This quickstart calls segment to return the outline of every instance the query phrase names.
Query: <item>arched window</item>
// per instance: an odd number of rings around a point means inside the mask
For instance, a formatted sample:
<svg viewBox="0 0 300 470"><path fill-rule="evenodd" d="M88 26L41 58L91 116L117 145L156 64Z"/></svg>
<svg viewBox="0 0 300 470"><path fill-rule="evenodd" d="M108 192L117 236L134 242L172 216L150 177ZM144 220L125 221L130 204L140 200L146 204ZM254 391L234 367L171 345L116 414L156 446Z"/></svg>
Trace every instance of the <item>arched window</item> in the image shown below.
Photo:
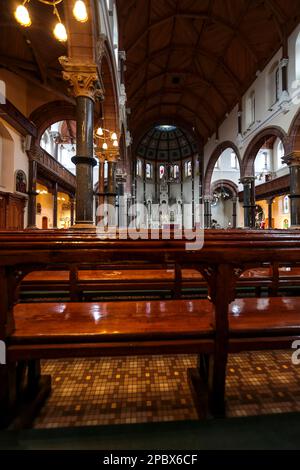
<svg viewBox="0 0 300 470"><path fill-rule="evenodd" d="M171 177L174 179L178 179L179 177L179 166L180 165L176 164L172 166L171 170L172 172Z"/></svg>
<svg viewBox="0 0 300 470"><path fill-rule="evenodd" d="M231 164L231 169L238 169L238 163L237 154L236 156L235 152L231 152L230 158Z"/></svg>
<svg viewBox="0 0 300 470"><path fill-rule="evenodd" d="M146 179L152 179L152 165L150 163L146 163Z"/></svg>
<svg viewBox="0 0 300 470"><path fill-rule="evenodd" d="M283 158L285 153L284 151L284 147L282 141L279 141L278 145L277 146L277 157L278 167L280 168L284 166L286 165L282 162L282 158Z"/></svg>
<svg viewBox="0 0 300 470"><path fill-rule="evenodd" d="M189 160L185 162L185 177L189 177L192 176L192 164L191 160Z"/></svg>
<svg viewBox="0 0 300 470"><path fill-rule="evenodd" d="M279 101L281 89L281 84L280 69L278 61L271 67L267 79L267 86L268 100L269 108L270 110L272 106Z"/></svg>
<svg viewBox="0 0 300 470"><path fill-rule="evenodd" d="M253 90L249 95L247 99L246 106L246 120L247 126L250 126L254 124L255 120L255 91Z"/></svg>
<svg viewBox="0 0 300 470"><path fill-rule="evenodd" d="M288 214L290 210L290 200L288 195L283 198L283 212L284 214Z"/></svg>
<svg viewBox="0 0 300 470"><path fill-rule="evenodd" d="M296 40L295 49L295 79L299 81L300 81L300 33L299 33Z"/></svg>
<svg viewBox="0 0 300 470"><path fill-rule="evenodd" d="M113 44L115 55L116 62L118 65L118 55L119 43L119 39L118 24L117 11L115 3L114 2L113 9Z"/></svg>
<svg viewBox="0 0 300 470"><path fill-rule="evenodd" d="M140 177L142 177L142 164L141 160L138 159L136 163L136 175Z"/></svg>
<svg viewBox="0 0 300 470"><path fill-rule="evenodd" d="M159 178L160 180L164 178L165 174L165 166L161 164L160 166L159 164Z"/></svg>

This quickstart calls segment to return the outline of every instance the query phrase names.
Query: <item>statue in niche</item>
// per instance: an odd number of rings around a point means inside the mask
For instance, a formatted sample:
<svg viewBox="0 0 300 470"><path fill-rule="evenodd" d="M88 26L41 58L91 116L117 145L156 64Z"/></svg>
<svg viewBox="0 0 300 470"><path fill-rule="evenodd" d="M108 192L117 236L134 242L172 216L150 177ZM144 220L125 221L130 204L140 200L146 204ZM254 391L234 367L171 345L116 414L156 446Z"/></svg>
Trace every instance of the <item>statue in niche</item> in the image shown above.
<svg viewBox="0 0 300 470"><path fill-rule="evenodd" d="M25 193L27 192L27 185L26 174L21 170L17 170L16 175L16 192Z"/></svg>

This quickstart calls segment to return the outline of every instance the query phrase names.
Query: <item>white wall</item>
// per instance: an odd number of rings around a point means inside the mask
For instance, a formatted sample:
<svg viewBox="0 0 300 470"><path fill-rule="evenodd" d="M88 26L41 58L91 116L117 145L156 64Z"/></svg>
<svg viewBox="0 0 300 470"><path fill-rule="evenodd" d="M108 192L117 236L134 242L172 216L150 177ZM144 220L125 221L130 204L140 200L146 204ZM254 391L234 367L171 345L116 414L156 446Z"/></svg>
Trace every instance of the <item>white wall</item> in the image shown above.
<svg viewBox="0 0 300 470"><path fill-rule="evenodd" d="M295 85L296 75L296 65L295 46L298 35L300 32L300 26L299 24L288 39L288 52L289 56L288 71L288 88L289 96L287 105L287 109L281 105L280 100L272 107L270 105L270 92L268 86L269 74L275 64L281 61L282 53L281 49L276 53L267 65L263 71L257 71L257 78L244 95L242 99L243 107L242 124L243 122L243 132L240 140L238 137L238 105L231 111L219 128L219 138L217 142L215 134L208 141L204 148L204 165L206 169L209 160L213 152L220 143L228 140L238 145L242 159L248 146L257 133L270 126L278 126L288 133L293 119L299 110L300 98L300 81ZM249 97L254 90L255 96L255 106L256 110L254 123L249 129L246 113L246 104ZM298 50L298 62L300 59L300 50ZM300 73L300 62L299 64L299 75Z"/></svg>

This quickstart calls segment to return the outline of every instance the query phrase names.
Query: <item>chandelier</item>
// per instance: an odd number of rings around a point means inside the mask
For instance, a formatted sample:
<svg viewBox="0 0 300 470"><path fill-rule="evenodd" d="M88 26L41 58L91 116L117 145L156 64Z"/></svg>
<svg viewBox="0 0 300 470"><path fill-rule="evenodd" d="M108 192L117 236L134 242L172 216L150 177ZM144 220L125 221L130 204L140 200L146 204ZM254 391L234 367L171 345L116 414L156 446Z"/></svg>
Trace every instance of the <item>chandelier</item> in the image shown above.
<svg viewBox="0 0 300 470"><path fill-rule="evenodd" d="M212 206L216 206L219 202L220 201L225 201L231 198L233 196L222 186L213 192L213 200L211 204Z"/></svg>
<svg viewBox="0 0 300 470"><path fill-rule="evenodd" d="M96 153L106 156L107 155L113 156L118 154L119 150L118 137L115 131L111 131L101 126L99 126L95 133L95 138L98 145L96 145Z"/></svg>
<svg viewBox="0 0 300 470"><path fill-rule="evenodd" d="M61 20L57 7L58 4L62 3L63 0L34 0L40 2L53 8L53 14L56 16L57 22L54 28L53 33L55 37L58 41L63 42L67 41L68 36L64 25ZM14 15L19 24L24 27L28 27L32 24L30 14L29 7L30 0L24 0L23 3L18 5L14 13ZM73 14L76 20L82 23L88 21L88 15L86 6L83 0L74 0Z"/></svg>

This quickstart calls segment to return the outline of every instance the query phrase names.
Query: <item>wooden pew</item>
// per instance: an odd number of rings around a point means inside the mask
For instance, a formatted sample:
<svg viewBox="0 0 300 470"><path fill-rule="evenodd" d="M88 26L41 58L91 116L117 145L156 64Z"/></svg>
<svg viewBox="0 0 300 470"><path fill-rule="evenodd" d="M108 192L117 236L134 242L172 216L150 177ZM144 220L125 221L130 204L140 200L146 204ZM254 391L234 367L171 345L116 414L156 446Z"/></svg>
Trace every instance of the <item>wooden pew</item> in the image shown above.
<svg viewBox="0 0 300 470"><path fill-rule="evenodd" d="M292 299L295 305L294 311L280 298L269 299L269 303L262 308L260 302L268 299L235 299L237 282L244 271L270 263L300 263L300 235L298 231L280 232L230 231L230 238L227 231L207 231L204 246L201 250L186 251L185 241L136 241L126 240L102 241L92 234L78 237L52 238L30 235L24 240L17 234L2 236L0 246L0 280L2 292L8 293L0 301L0 338L6 340L8 363L1 372L2 395L0 401L0 409L10 408L18 401L16 395L20 392L17 378L24 375L21 364L31 365L31 376L34 384L40 381L37 359L44 357L64 357L71 355L151 354L196 352L200 354L198 376L199 380L207 380L208 396L211 412L218 416L225 413L225 389L227 357L230 352L249 349L289 347L293 340L300 337L299 322L297 318L298 298ZM80 304L41 304L35 307L40 309L41 315L31 318L30 311L34 312L34 305L15 306L15 290L24 276L33 270L67 266L80 270L82 265L93 264L112 266L139 266L146 264L196 266L208 284L210 304L205 300L193 300L147 301L143 303L130 302L122 307L127 314L122 318L118 318L121 303L112 302L102 317L104 303ZM64 321L65 308L69 308L67 316L70 321ZM56 332L51 335L48 321ZM111 323L113 317L119 319L116 324ZM149 325L149 310L153 315ZM95 320L99 326L100 330L95 329ZM77 318L80 326L76 333ZM286 322L281 322L283 312ZM110 320L105 323L106 314ZM199 323L195 322L195 312Z"/></svg>
<svg viewBox="0 0 300 470"><path fill-rule="evenodd" d="M155 295L160 297L167 296L174 298L182 298L192 294L206 298L207 294L207 284L200 272L196 269L186 269L179 266L177 272L171 265L168 269L164 269L160 266L141 266L137 269L126 268L117 266L112 269L108 267L97 267L97 269L85 269L74 273L65 270L61 271L54 270L33 272L27 275L20 284L20 294L22 299L31 298L56 297L60 299L64 296L72 301L87 300L92 300L99 295L108 297L110 293L127 296L140 294L142 297ZM272 274L272 266L260 268L255 268L245 271L238 280L237 287L240 295L252 287L257 296L261 295L262 288L268 289L276 295L279 288L279 282ZM295 285L295 276L293 281L289 278L283 282L285 286L290 285ZM298 279L300 284L300 275Z"/></svg>
<svg viewBox="0 0 300 470"><path fill-rule="evenodd" d="M90 300L100 295L106 297L111 293L122 295L156 296L161 297L168 296L174 298L181 298L184 293L188 290L194 290L199 296L201 291L205 297L206 284L200 272L194 269L182 269L180 275L180 281L178 278L178 274L172 265L167 269L160 266L147 266L134 269L117 266L112 268L99 266L95 269L86 269L78 271L74 273L66 271L39 271L28 274L24 279L20 285L20 295L26 299L26 295L45 296L49 292L57 293L57 297L64 293L71 301Z"/></svg>

